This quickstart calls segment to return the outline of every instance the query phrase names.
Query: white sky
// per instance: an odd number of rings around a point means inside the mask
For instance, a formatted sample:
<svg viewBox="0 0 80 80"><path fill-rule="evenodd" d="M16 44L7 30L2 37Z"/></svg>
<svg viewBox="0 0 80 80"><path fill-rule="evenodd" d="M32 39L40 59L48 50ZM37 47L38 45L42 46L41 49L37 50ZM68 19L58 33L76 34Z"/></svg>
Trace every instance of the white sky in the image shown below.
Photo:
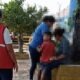
<svg viewBox="0 0 80 80"><path fill-rule="evenodd" d="M25 3L24 8L26 8L28 4L33 5L35 5L36 3L37 7L41 7L39 6L43 7L46 6L48 8L49 14L57 14L55 13L59 12L59 7L61 11L62 10L67 7L69 6L70 0L26 0ZM11 1L9 0L2 0L3 3Z"/></svg>

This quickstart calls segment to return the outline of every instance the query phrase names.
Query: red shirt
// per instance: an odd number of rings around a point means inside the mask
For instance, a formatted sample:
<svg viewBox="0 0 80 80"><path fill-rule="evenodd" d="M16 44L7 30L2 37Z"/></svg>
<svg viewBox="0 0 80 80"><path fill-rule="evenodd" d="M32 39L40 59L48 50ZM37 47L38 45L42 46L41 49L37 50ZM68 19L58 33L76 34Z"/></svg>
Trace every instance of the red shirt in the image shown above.
<svg viewBox="0 0 80 80"><path fill-rule="evenodd" d="M50 62L50 58L51 58L56 55L55 52L55 46L53 42L51 41L44 41L41 47L41 53L40 62L50 63L48 62Z"/></svg>

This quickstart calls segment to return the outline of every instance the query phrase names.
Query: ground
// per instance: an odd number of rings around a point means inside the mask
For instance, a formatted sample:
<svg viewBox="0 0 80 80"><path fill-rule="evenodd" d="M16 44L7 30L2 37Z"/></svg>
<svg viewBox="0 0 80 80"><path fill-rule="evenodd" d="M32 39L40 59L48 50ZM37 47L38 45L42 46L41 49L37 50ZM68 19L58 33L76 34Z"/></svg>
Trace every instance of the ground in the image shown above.
<svg viewBox="0 0 80 80"><path fill-rule="evenodd" d="M14 71L14 74L13 74L13 80L29 80L29 69L30 69L30 65L32 64L30 63L30 59L22 59L21 60L20 59L18 61L19 70L18 73L17 73ZM26 44L24 44L23 49L24 52L26 52L29 55L28 46ZM20 51L18 50L18 45L15 44L13 46L14 47L14 50L16 52ZM34 80L36 80L36 77L34 77ZM17 53L18 55L19 53ZM20 55L22 55L21 53ZM21 57L21 56L20 56Z"/></svg>
<svg viewBox="0 0 80 80"><path fill-rule="evenodd" d="M14 80L29 80L29 75L30 63L30 59L28 60L18 60L19 70L17 74L14 70L13 79ZM35 80L37 80L37 76L35 74L34 79Z"/></svg>
<svg viewBox="0 0 80 80"><path fill-rule="evenodd" d="M30 60L18 60L19 70L17 74L14 70L14 75L13 80L29 80L29 72L30 64Z"/></svg>
<svg viewBox="0 0 80 80"><path fill-rule="evenodd" d="M30 59L25 59L25 60L23 59L22 60L19 59L18 61L19 70L18 73L17 73L14 71L14 74L13 74L13 80L29 80ZM16 55L20 53L18 53L19 50L18 50L18 45L17 44L15 44L13 46L14 47L14 51L17 52L17 54ZM28 51L28 47L26 46L26 44L24 45L23 50L24 50L24 52L26 52L28 55L29 51ZM22 54L20 54L21 56ZM20 57L22 57L20 56Z"/></svg>

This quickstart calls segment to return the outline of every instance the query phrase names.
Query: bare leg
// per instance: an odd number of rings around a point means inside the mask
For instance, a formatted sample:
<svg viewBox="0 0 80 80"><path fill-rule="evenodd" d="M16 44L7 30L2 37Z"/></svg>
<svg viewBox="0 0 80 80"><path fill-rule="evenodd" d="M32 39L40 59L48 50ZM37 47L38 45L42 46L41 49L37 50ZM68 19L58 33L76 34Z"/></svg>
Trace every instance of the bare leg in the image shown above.
<svg viewBox="0 0 80 80"><path fill-rule="evenodd" d="M46 70L42 71L41 78L41 80L48 80L46 78L45 71Z"/></svg>
<svg viewBox="0 0 80 80"><path fill-rule="evenodd" d="M41 80L41 75L42 71L40 69L38 72L38 80Z"/></svg>

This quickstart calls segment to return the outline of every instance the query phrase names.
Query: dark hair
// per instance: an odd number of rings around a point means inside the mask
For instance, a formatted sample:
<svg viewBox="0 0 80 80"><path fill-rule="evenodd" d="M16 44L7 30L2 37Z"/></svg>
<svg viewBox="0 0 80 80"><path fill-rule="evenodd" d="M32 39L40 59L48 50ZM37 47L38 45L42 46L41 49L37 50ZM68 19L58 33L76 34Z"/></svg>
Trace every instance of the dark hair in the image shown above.
<svg viewBox="0 0 80 80"><path fill-rule="evenodd" d="M44 32L44 35L49 35L51 38L52 34L51 32L50 32Z"/></svg>
<svg viewBox="0 0 80 80"><path fill-rule="evenodd" d="M0 10L0 18L2 18L2 10Z"/></svg>
<svg viewBox="0 0 80 80"><path fill-rule="evenodd" d="M58 34L58 36L62 37L65 31L64 29L57 28L58 29L55 29L54 34L55 38Z"/></svg>
<svg viewBox="0 0 80 80"><path fill-rule="evenodd" d="M55 23L54 22L56 21L54 17L52 16L46 16L43 18L43 22L47 22L47 21Z"/></svg>

